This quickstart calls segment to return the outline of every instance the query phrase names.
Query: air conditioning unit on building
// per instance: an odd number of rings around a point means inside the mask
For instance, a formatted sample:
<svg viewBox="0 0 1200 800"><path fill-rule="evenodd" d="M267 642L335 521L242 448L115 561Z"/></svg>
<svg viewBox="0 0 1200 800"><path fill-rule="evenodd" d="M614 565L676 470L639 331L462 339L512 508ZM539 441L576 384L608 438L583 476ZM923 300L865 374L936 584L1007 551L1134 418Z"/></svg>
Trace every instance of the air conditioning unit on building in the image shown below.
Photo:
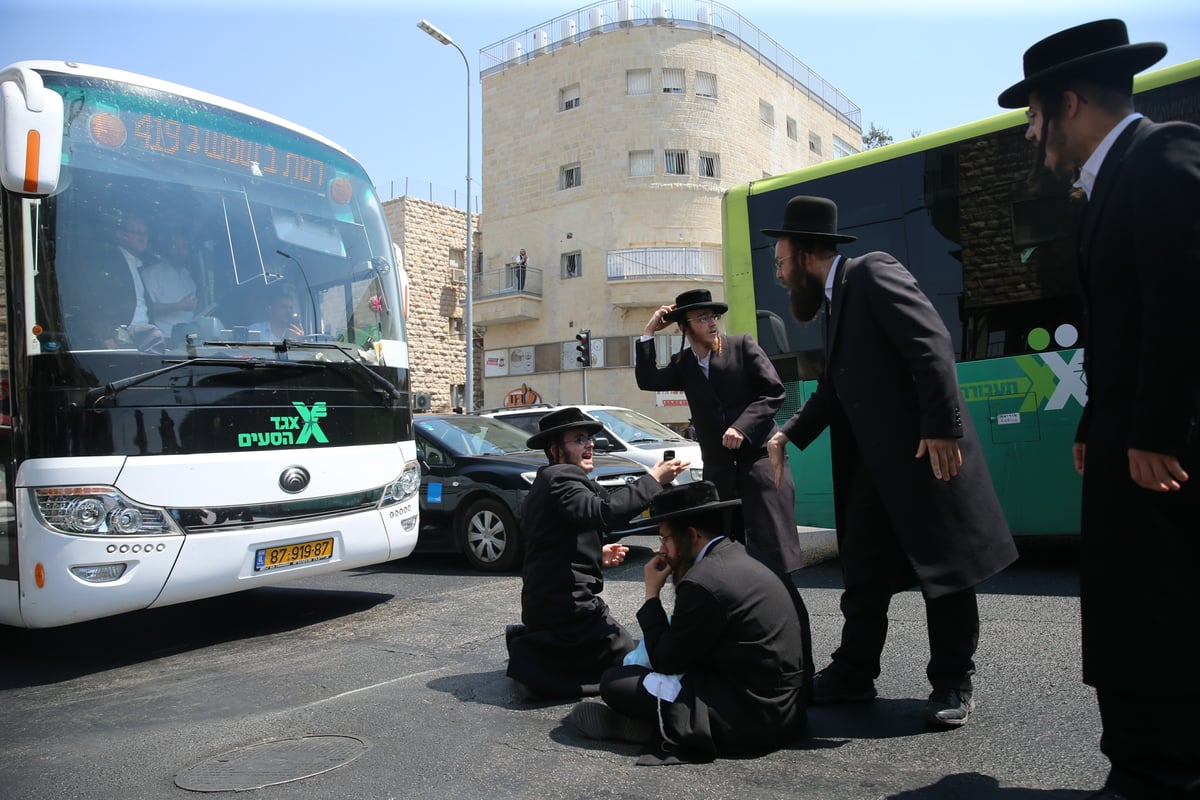
<svg viewBox="0 0 1200 800"><path fill-rule="evenodd" d="M713 8L701 6L697 11L697 21L703 25L712 27L713 23Z"/></svg>
<svg viewBox="0 0 1200 800"><path fill-rule="evenodd" d="M606 18L604 10L598 6L590 10L589 19L590 29L594 30L603 28L606 22Z"/></svg>
<svg viewBox="0 0 1200 800"><path fill-rule="evenodd" d="M452 285L461 285L465 284L466 276L465 270L461 268L450 268L450 281Z"/></svg>
<svg viewBox="0 0 1200 800"><path fill-rule="evenodd" d="M522 54L522 46L520 42L515 40L508 43L508 60L514 60L520 58Z"/></svg>
<svg viewBox="0 0 1200 800"><path fill-rule="evenodd" d="M532 38L533 48L535 52L545 47L549 44L547 31L543 30L533 31Z"/></svg>
<svg viewBox="0 0 1200 800"><path fill-rule="evenodd" d="M423 392L412 393L412 410L419 412L429 411L432 404L432 397L431 393Z"/></svg>
<svg viewBox="0 0 1200 800"><path fill-rule="evenodd" d="M670 19L674 17L670 8L666 3L660 2L656 2L653 6L653 17L656 19Z"/></svg>
<svg viewBox="0 0 1200 800"><path fill-rule="evenodd" d="M563 20L561 26L561 40L564 42L575 42L577 29L575 20Z"/></svg>

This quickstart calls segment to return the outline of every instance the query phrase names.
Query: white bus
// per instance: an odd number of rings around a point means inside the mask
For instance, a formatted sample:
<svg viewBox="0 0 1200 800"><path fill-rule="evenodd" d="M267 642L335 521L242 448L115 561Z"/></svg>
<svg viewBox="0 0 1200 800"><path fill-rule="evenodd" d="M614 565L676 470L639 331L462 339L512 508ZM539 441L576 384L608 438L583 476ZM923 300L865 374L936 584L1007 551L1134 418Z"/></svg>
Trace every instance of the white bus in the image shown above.
<svg viewBox="0 0 1200 800"><path fill-rule="evenodd" d="M49 627L279 583L297 577L406 557L417 543L419 478L409 403L408 358L399 267L379 198L361 166L339 146L281 119L198 91L138 75L66 62L23 62L0 70L0 241L0 502L0 624Z"/></svg>

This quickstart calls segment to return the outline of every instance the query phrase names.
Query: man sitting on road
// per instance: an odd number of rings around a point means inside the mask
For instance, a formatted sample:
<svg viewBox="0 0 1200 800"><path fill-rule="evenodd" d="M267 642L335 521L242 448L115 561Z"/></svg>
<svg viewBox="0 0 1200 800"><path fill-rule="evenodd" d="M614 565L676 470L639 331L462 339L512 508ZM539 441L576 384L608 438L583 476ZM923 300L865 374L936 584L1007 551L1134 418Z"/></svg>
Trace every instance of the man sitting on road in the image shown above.
<svg viewBox="0 0 1200 800"><path fill-rule="evenodd" d="M726 508L740 504L740 500L721 501L714 483L701 481L664 491L651 502L651 522L658 522L662 547L644 568L646 601L636 615L644 633L650 668L636 664L612 668L601 677L600 693L605 703L582 702L571 711L570 722L589 738L623 740L654 745L646 763L668 763L673 760L710 760L717 755L763 752L776 748L798 734L805 725L807 704L806 655L811 653L801 619L808 619L797 591L779 574L746 553L744 546L718 533ZM674 579L676 600L670 621L659 596L669 575Z"/></svg>
<svg viewBox="0 0 1200 800"><path fill-rule="evenodd" d="M600 676L606 668L621 664L624 655L635 647L631 635L614 620L600 594L603 588L601 568L621 564L628 549L620 544L602 545L600 531L620 526L645 509L658 493L691 463L677 459L658 462L644 477L606 494L587 476L594 468L592 435L603 429L603 425L572 406L542 416L538 433L528 439L529 449L544 449L550 463L539 470L523 506L524 548L521 625L509 625L506 634L509 656L507 675L522 686L527 700L551 697L575 698L598 694Z"/></svg>

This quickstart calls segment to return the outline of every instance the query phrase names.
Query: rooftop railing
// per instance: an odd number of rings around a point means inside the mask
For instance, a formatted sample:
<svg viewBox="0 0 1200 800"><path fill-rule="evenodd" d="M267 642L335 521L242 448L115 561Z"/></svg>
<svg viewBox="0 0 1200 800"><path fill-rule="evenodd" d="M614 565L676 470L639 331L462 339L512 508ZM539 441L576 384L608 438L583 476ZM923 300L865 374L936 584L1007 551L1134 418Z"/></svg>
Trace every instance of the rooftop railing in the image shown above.
<svg viewBox="0 0 1200 800"><path fill-rule="evenodd" d="M480 50L480 78L526 62L594 36L638 26L665 26L708 32L712 38L725 42L752 56L762 65L772 70L844 122L861 131L861 109L832 85L735 10L720 3L701 0L677 0L673 2L645 2L638 4L625 0L601 0L503 39Z"/></svg>

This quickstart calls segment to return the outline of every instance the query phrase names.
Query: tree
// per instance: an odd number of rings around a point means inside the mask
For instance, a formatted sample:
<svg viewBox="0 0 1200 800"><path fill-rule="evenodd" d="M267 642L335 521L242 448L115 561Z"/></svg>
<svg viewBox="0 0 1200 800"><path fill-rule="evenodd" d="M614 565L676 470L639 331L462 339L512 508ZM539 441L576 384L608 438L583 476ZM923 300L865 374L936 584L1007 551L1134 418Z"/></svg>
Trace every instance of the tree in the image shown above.
<svg viewBox="0 0 1200 800"><path fill-rule="evenodd" d="M880 129L871 121L868 132L862 136L863 145L865 150L873 149L879 147L892 143L893 139L892 135L885 129Z"/></svg>

